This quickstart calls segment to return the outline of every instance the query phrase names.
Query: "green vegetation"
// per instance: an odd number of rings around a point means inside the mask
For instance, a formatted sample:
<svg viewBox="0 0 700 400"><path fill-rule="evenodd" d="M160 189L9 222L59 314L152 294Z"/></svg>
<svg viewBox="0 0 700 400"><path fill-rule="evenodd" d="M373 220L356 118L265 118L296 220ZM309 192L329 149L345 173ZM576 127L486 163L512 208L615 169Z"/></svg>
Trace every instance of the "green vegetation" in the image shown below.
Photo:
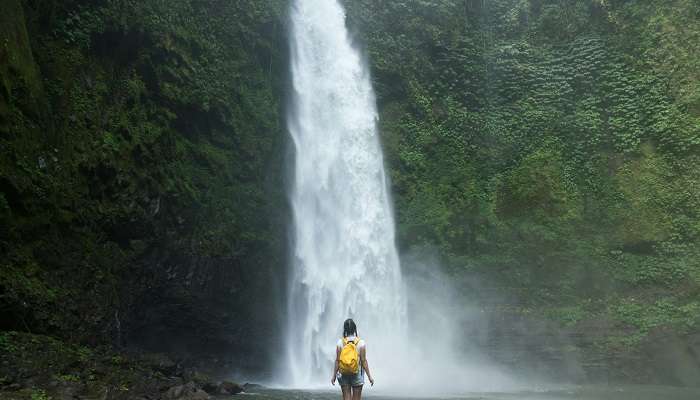
<svg viewBox="0 0 700 400"><path fill-rule="evenodd" d="M153 307L194 301L190 281L169 279L182 267L199 279L191 265L225 265L230 276L243 275L264 283L280 262L285 231L279 228L285 212L281 167L283 136L280 120L280 90L285 76L283 28L278 26L286 8L282 1L269 1L263 6L254 1L219 2L106 0L102 1L8 1L0 18L0 294L1 328L52 334L78 342L121 344ZM250 322L257 311L242 307L258 286L251 284L220 305L232 314L218 324L227 325L235 318Z"/></svg>
<svg viewBox="0 0 700 400"><path fill-rule="evenodd" d="M163 330L181 347L196 346L216 354L253 347L265 348L271 327L285 259L284 134L281 111L287 77L285 23L288 1L224 0L4 0L0 23L0 350L13 360L24 360L62 384L106 379L115 391L127 392L139 369L129 358L100 347L133 344L129 339L150 337L158 344ZM694 0L382 0L347 0L349 22L367 50L378 97L381 131L393 188L401 251L432 248L455 281L477 280L482 285L463 296L495 313L548 319L567 331L593 337L574 351L591 358L606 355L616 367L664 335L682 338L700 334L700 56L700 3ZM23 398L49 399L47 392L32 389ZM0 372L0 387L18 380ZM98 366L121 371L115 376L96 371ZM634 372L622 374L625 379L646 379Z"/></svg>
<svg viewBox="0 0 700 400"><path fill-rule="evenodd" d="M700 72L697 55L700 51L700 7L696 1L527 1L513 0L473 1L362 1L346 2L351 18L368 50L380 103L381 127L397 204L399 243L403 249L434 247L451 275L479 279L484 288L464 294L477 303L496 290L502 299L517 299L519 312L550 318L568 329L584 329L593 321L608 321L610 326L597 345L601 352L615 357L639 351L658 333L669 330L682 336L699 332L700 266ZM499 313L512 307L501 303Z"/></svg>
<svg viewBox="0 0 700 400"><path fill-rule="evenodd" d="M51 400L52 398L53 397L47 395L46 391L42 390L43 389L39 389L34 391L31 393L31 400Z"/></svg>
<svg viewBox="0 0 700 400"><path fill-rule="evenodd" d="M174 365L162 364L162 358L149 359L149 355L134 355L114 354L108 347L103 346L93 349L64 342L51 337L10 331L0 333L0 384L4 387L0 394L1 398L29 400L38 399L97 398L101 396L120 399L133 398L132 392L153 397L174 384L182 384L184 379L190 379L191 371L183 371ZM211 384L212 380L199 373L201 384ZM5 387L15 385L15 389Z"/></svg>

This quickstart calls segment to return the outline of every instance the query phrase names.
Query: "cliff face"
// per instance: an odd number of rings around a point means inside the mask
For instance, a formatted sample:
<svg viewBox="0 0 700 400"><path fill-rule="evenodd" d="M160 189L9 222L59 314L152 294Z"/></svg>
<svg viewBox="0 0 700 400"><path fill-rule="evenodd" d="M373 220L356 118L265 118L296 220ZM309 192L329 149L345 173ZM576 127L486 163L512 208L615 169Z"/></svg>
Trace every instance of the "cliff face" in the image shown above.
<svg viewBox="0 0 700 400"><path fill-rule="evenodd" d="M137 346L188 354L238 354L262 364L275 327L277 296L283 283L286 221L282 163L284 142L280 100L286 72L283 18L286 10L283 2L227 2L35 1L10 0L3 5L0 56L0 250L0 298L1 328L46 333L83 343Z"/></svg>
<svg viewBox="0 0 700 400"><path fill-rule="evenodd" d="M558 367L565 358L585 367L576 374L583 379L599 377L647 382L700 383L697 336L700 331L700 223L700 133L698 57L700 32L697 22L700 11L697 1L580 1L516 0L462 1L346 0L349 19L368 54L379 102L381 131L396 204L399 246L404 254L439 254L441 270L457 283L465 304L479 306L492 322L482 334L494 340L480 343L508 364L520 360L516 370L528 370L534 360L544 358L555 375L567 369ZM670 365L662 354L689 354Z"/></svg>
<svg viewBox="0 0 700 400"><path fill-rule="evenodd" d="M698 1L458 1L346 0L350 24L368 52L379 105L381 131L395 202L401 252L437 254L465 304L481 307L489 321L478 344L517 369L537 358L544 370L581 378L688 384L699 382L698 335L700 323L700 119ZM77 343L159 351L262 370L275 347L285 281L287 215L284 185L285 138L282 113L287 74L286 1L4 0L0 17L0 330L30 331Z"/></svg>

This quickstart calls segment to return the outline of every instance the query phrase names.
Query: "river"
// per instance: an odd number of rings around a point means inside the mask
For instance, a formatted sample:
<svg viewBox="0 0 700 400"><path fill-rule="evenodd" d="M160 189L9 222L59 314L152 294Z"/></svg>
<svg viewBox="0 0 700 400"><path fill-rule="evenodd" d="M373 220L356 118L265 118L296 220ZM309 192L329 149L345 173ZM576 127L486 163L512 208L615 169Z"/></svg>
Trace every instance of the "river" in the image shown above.
<svg viewBox="0 0 700 400"><path fill-rule="evenodd" d="M435 400L696 400L700 399L700 388L681 388L662 386L631 386L600 385L602 386L563 386L547 389L545 388L503 393L469 393L431 397L415 397L416 399ZM314 391L269 389L260 389L246 394L245 396L257 400L340 400L340 388L333 391L322 390ZM362 397L378 400L395 400L411 398L410 395L399 396L383 395L378 391L368 387Z"/></svg>

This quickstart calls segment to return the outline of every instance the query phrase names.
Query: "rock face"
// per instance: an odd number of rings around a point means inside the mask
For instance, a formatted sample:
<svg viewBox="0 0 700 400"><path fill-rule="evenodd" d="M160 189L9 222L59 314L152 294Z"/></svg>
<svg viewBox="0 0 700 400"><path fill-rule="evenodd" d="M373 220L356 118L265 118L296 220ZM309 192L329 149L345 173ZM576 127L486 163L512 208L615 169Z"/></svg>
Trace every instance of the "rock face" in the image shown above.
<svg viewBox="0 0 700 400"><path fill-rule="evenodd" d="M527 318L522 315L494 312L486 315L484 326L488 327L486 331L479 331L483 328L475 324L467 328L467 336L476 339L474 344L500 365L504 366L520 376L543 377L554 380L567 380L582 383L594 377L596 380L607 381L607 372L591 361L582 359L578 347L573 345L580 337L574 332L564 331L551 321L534 318Z"/></svg>
<svg viewBox="0 0 700 400"><path fill-rule="evenodd" d="M624 352L616 353L601 350L599 343L603 342L611 329L609 321L591 320L566 330L554 322L540 318L502 312L486 314L482 325L488 327L486 331L479 331L484 327L475 325L465 328L468 337L475 338L475 344L492 359L520 376L533 377L545 377L552 380L582 383L597 382L620 382L635 380L649 384L700 387L700 334L682 336L666 331L654 332L645 344L643 353L632 356Z"/></svg>
<svg viewBox="0 0 700 400"><path fill-rule="evenodd" d="M148 350L167 354L175 358L190 360L197 359L208 367L229 369L231 365L242 364L251 369L263 370L269 362L264 350L270 348L270 336L256 333L274 331L276 311L273 298L266 293L271 288L282 283L271 278L263 267L256 269L249 265L241 265L237 259L188 256L165 253L144 261L144 268L153 272L148 275L142 275L139 279L149 287L155 288L143 293L142 306L135 308L129 319L129 332L125 337L126 341ZM257 294L262 294L262 298L250 301Z"/></svg>
<svg viewBox="0 0 700 400"><path fill-rule="evenodd" d="M650 383L669 383L680 386L700 387L700 334L695 334L688 337L682 337L672 332L660 332L647 348L646 358L642 363Z"/></svg>
<svg viewBox="0 0 700 400"><path fill-rule="evenodd" d="M185 2L174 8L169 2L148 1L145 14L140 1L123 7L111 2L44 2L30 6L19 0L3 0L0 22L0 253L3 263L0 272L0 329L43 333L92 346L103 345L164 353L183 360L217 356L222 364L233 363L220 355L236 354L235 362L258 369L267 368L276 318L277 294L284 279L285 231L283 227L286 203L282 181L284 132L279 123L282 83L286 72L284 29L274 29L287 14L283 2L234 1L215 5L210 2ZM239 29L230 30L230 20L253 8L260 11ZM155 25L151 22L166 14L183 17L179 24ZM169 361L153 367L167 376L176 367ZM67 29L74 18L81 20L81 28ZM213 34L222 45L209 46ZM264 88L265 96L258 96L253 88ZM76 31L81 31L81 41L72 40Z"/></svg>

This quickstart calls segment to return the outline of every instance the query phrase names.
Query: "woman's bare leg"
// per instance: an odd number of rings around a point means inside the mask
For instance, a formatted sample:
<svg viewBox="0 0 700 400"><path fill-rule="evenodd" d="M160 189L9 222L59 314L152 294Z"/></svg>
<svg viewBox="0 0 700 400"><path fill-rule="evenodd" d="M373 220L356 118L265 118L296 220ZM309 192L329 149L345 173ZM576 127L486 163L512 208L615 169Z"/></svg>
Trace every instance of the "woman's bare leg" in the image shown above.
<svg viewBox="0 0 700 400"><path fill-rule="evenodd" d="M342 395L342 399L345 400L352 400L352 396L351 387L349 386L341 386Z"/></svg>
<svg viewBox="0 0 700 400"><path fill-rule="evenodd" d="M363 386L356 386L352 387L352 399L350 400L360 400Z"/></svg>

